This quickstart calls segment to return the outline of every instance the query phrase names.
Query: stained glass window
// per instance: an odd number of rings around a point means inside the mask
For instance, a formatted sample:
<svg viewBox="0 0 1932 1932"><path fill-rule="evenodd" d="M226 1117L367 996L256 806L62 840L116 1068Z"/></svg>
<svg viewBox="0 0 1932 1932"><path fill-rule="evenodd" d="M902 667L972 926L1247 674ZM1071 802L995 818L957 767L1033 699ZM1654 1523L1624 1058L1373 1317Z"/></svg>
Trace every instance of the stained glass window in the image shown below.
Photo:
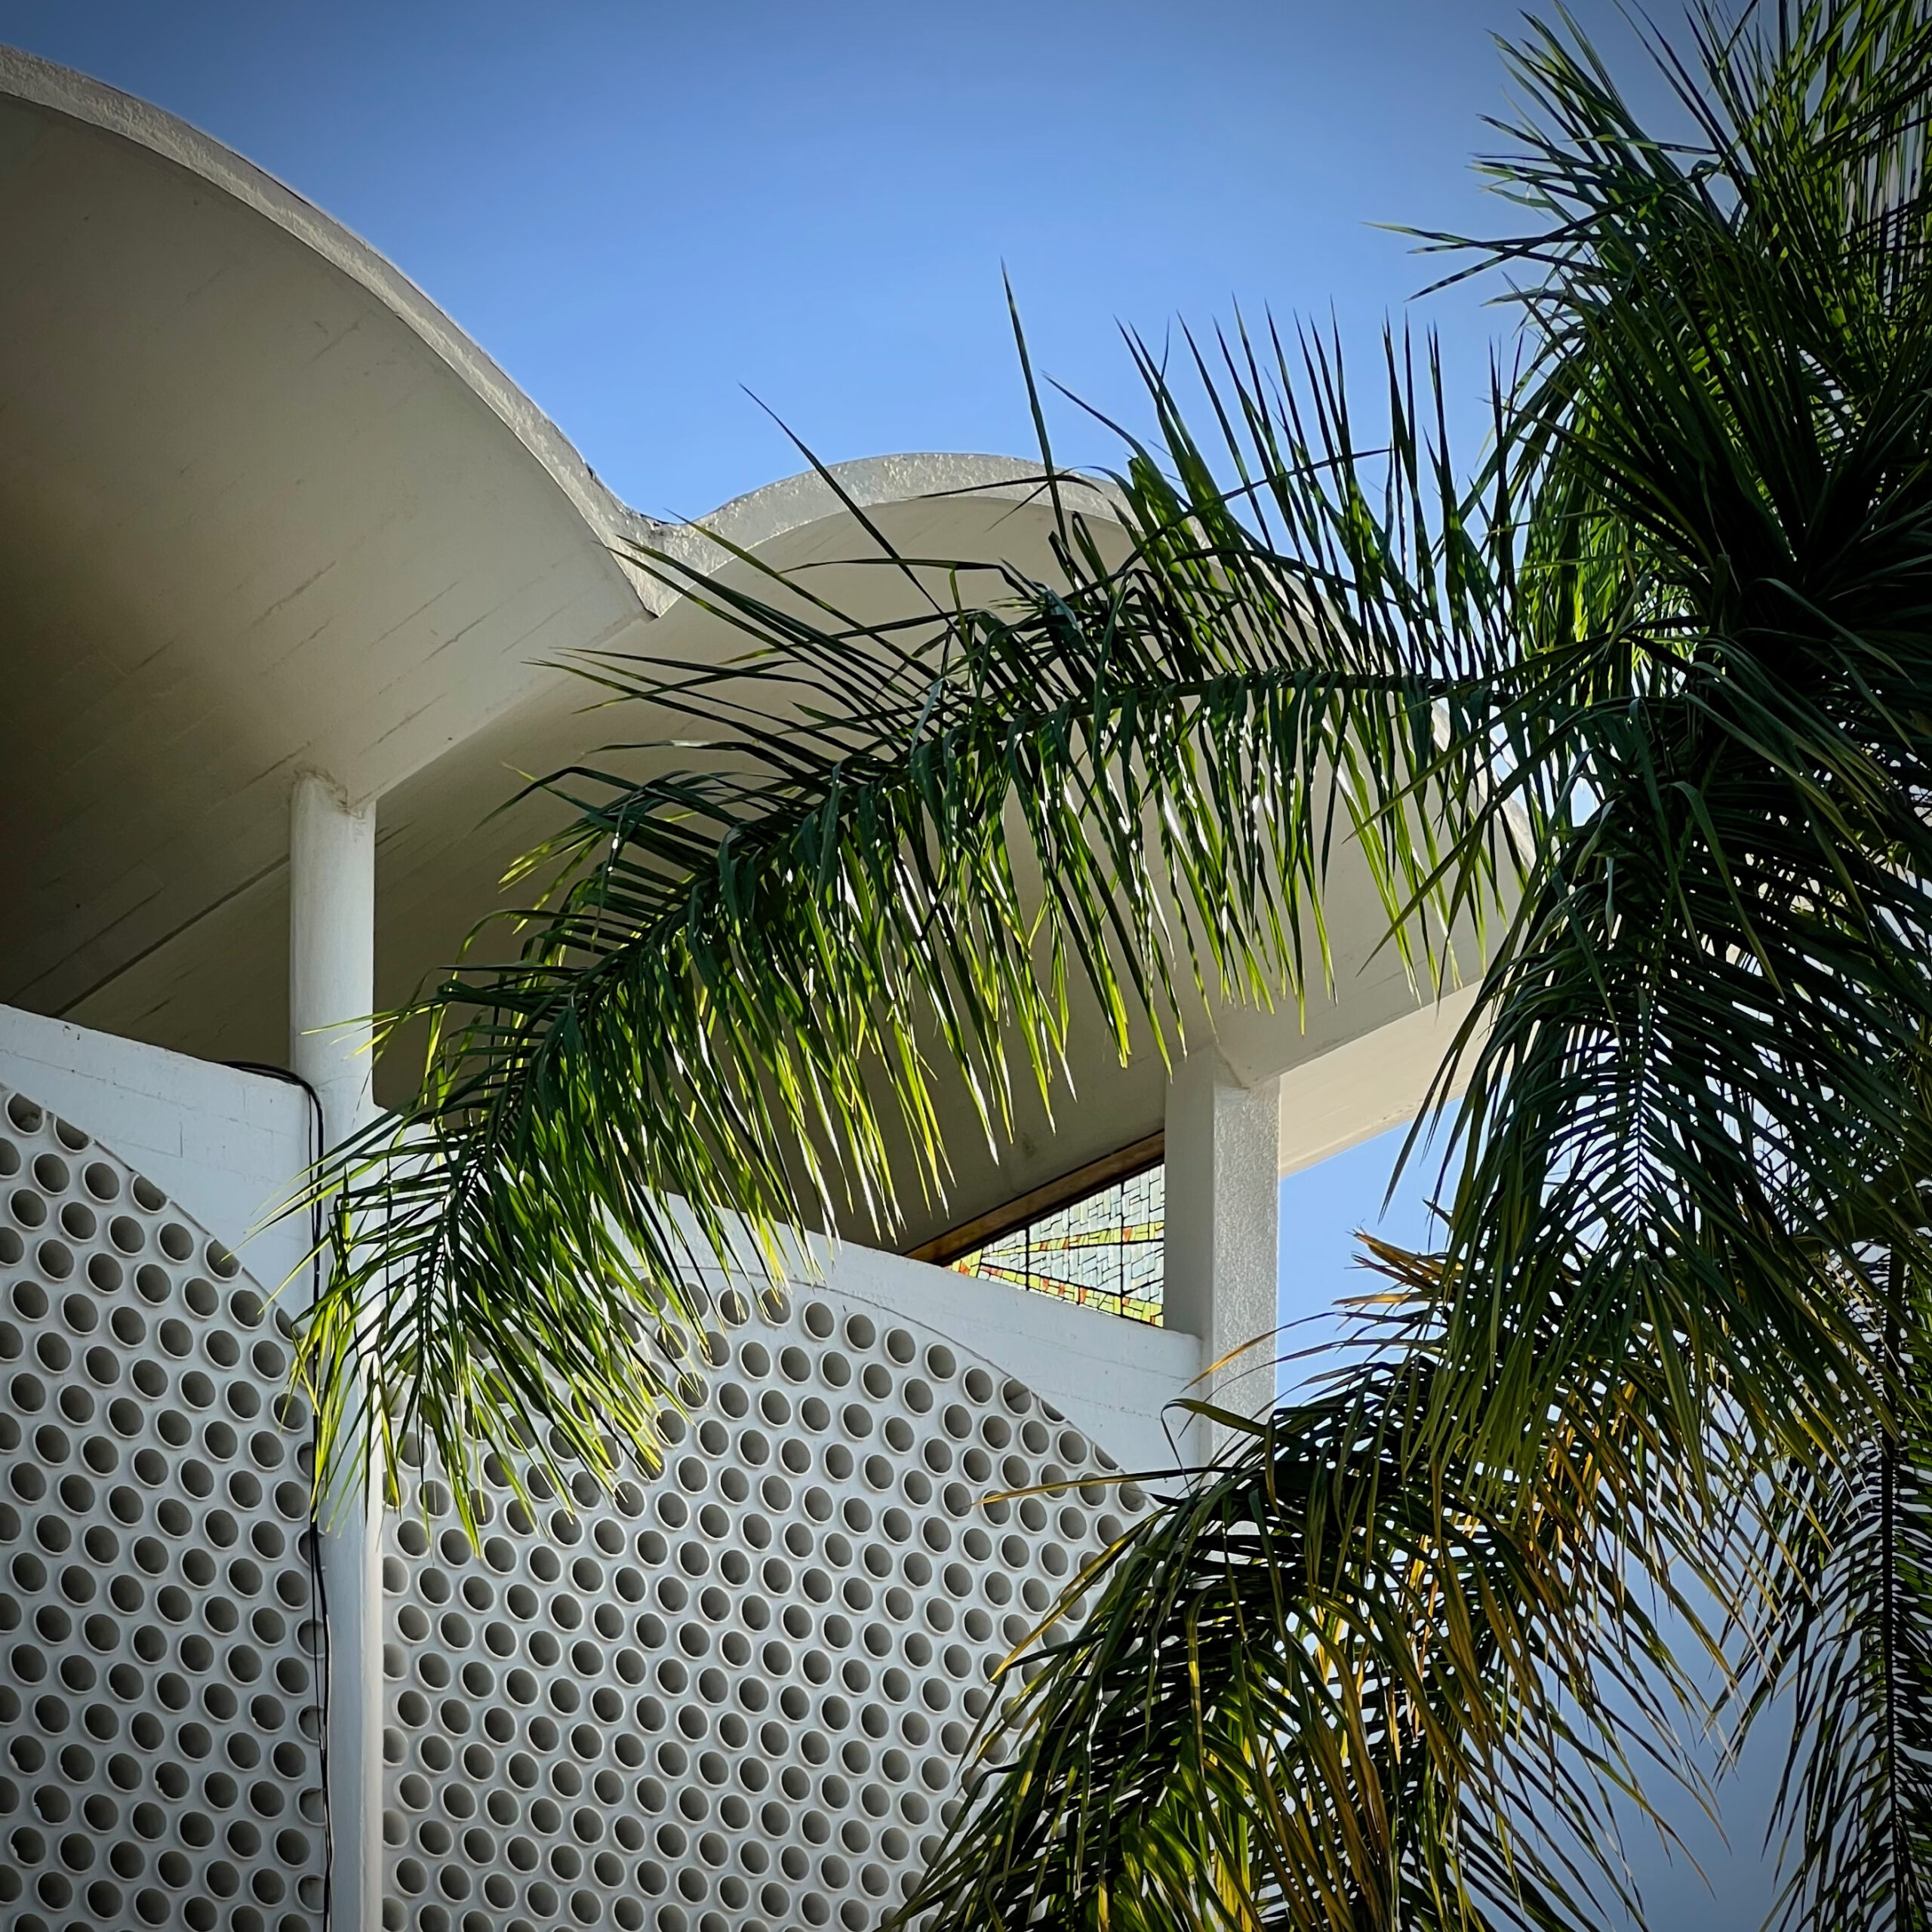
<svg viewBox="0 0 1932 1932"><path fill-rule="evenodd" d="M957 1272L998 1280L1157 1326L1162 1323L1164 1169L1158 1164L999 1235L948 1263Z"/></svg>

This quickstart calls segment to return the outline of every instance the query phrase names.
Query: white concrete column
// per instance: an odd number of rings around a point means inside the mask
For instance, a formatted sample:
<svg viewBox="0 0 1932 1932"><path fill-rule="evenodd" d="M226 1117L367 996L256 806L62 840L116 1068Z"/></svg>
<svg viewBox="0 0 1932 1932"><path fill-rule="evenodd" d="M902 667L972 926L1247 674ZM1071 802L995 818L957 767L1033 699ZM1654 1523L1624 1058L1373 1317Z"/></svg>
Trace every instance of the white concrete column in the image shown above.
<svg viewBox="0 0 1932 1932"><path fill-rule="evenodd" d="M291 1064L321 1097L326 1134L333 1144L358 1130L373 1118L368 1020L374 1006L374 807L352 808L328 780L306 773L297 780L291 802L291 906L289 996Z"/></svg>
<svg viewBox="0 0 1932 1932"><path fill-rule="evenodd" d="M1223 1407L1255 1416L1267 1413L1275 1398L1278 1287L1279 1081L1272 1078L1249 1088L1241 1086L1212 1046L1190 1054L1176 1067L1168 1094L1165 1131L1164 1324L1199 1338L1203 1371L1222 1362L1192 1392ZM1208 1450L1218 1449L1229 1432L1217 1430Z"/></svg>
<svg viewBox="0 0 1932 1932"><path fill-rule="evenodd" d="M368 1018L374 1008L374 805L352 806L328 780L311 773L297 778L290 805L290 1064L320 1096L325 1144L337 1146L373 1118ZM335 1494L325 1503L320 1555L329 1633L328 1789L332 1842L330 1875L333 1932L378 1932L381 1924L381 1637L378 1511L363 1494Z"/></svg>

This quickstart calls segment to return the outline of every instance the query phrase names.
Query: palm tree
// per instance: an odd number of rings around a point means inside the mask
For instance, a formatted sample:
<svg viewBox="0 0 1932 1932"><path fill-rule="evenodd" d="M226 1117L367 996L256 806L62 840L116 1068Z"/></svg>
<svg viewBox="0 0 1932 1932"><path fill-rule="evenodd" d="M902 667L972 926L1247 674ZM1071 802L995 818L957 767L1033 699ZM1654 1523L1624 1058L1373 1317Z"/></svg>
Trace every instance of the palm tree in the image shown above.
<svg viewBox="0 0 1932 1932"><path fill-rule="evenodd" d="M1134 1016L1168 1028L1186 988L1301 995L1338 825L1369 855L1396 941L1439 973L1457 921L1486 922L1491 941L1445 1133L1438 1251L1373 1251L1388 1284L1326 1383L1238 1438L1079 1580L1087 1614L1015 1663L949 1843L907 1912L936 1926L1213 1922L1345 1928L1593 1922L1596 1897L1627 1889L1607 1835L1610 1796L1675 1770L1666 1721L1694 1687L1653 1606L1726 1657L1740 1722L1792 1691L1798 1716L1783 1799L1794 1925L1932 1927L1932 1249L1924 1206L1932 968L1932 8L1923 0L1766 0L1734 26L1701 14L1685 53L1654 44L1687 131L1654 138L1578 36L1536 27L1506 54L1527 112L1489 173L1525 212L1523 232L1459 249L1512 281L1523 352L1472 478L1451 463L1435 362L1389 344L1386 423L1358 437L1335 348L1238 332L1192 355L1217 436L1197 440L1164 363L1137 349L1158 428L1108 486L1131 549L1111 551L1041 438L1059 532L1056 582L969 573L919 622L867 626L784 584L733 589L639 555L755 641L734 666L600 664L611 691L694 716L727 755L703 775L559 774L574 822L531 863L558 879L515 959L457 971L420 1006L435 1029L420 1094L336 1171L337 1269L304 1346L328 1453L351 1464L420 1432L458 1480L490 1449L651 1457L653 1416L703 1345L694 1260L782 1272L788 1229L942 1177L928 1050L936 1040L997 1132L1017 1077L1051 1084L1080 972L1125 1047Z"/></svg>

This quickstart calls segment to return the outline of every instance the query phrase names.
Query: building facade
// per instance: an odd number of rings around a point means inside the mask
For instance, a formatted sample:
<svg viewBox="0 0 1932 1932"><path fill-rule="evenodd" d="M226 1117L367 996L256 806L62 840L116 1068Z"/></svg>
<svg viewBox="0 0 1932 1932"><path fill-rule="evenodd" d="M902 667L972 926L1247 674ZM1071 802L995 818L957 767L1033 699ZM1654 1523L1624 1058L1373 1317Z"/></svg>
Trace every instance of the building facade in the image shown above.
<svg viewBox="0 0 1932 1932"><path fill-rule="evenodd" d="M557 768L608 736L555 662L595 649L693 659L726 648L712 618L623 560L636 542L728 573L733 546L880 617L906 585L863 564L869 540L840 492L907 552L1049 569L1051 518L1017 460L894 456L774 483L691 527L655 525L616 500L526 397L396 269L285 186L158 110L22 54L0 57L0 623L8 700L0 715L0 1927L17 1932L188 1925L198 1932L541 1932L578 1925L688 1932L872 1925L900 1902L943 1828L999 1666L1195 1444L1169 1405L1202 1389L1249 1407L1272 1395L1272 1365L1205 1370L1273 1326L1276 1179L1412 1110L1455 1012L1423 1009L1380 937L1366 879L1343 877L1331 908L1336 992L1306 1017L1204 1011L1171 1080L1151 1052L1120 1068L1097 1024L1075 1038L1075 1101L1022 1114L1011 1146L986 1149L961 1097L952 1188L881 1245L825 1250L769 1309L718 1286L700 1395L657 1475L602 1490L486 1472L480 1549L457 1528L441 1472L416 1469L399 1509L341 1506L313 1521L307 1417L288 1385L291 1337L309 1292L306 1229L275 1214L311 1160L390 1099L355 1025L453 958L513 855L545 829L540 800L492 820L515 771Z"/></svg>

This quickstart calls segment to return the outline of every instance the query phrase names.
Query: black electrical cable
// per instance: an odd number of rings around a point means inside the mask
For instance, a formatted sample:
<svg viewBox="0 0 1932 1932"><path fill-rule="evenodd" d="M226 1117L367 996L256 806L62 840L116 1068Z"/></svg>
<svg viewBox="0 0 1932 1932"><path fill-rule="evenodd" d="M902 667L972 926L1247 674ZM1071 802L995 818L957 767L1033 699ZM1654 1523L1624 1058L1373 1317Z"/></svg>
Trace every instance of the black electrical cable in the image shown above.
<svg viewBox="0 0 1932 1932"><path fill-rule="evenodd" d="M312 1503L306 1544L315 1625L319 1641L318 1742L321 1792L323 1855L321 1932L328 1932L333 1923L334 1837L329 1774L331 1644L325 1580L320 1556L321 1525L314 1506L321 1487L312 1472ZM309 1100L311 1124L310 1171L320 1161L325 1150L324 1112L320 1096L310 1082L291 1069L265 1063L232 1060L224 1063L234 1070L277 1080L300 1088ZM319 1300L322 1287L323 1211L320 1199L312 1197L310 1208L312 1308ZM312 1414L311 1436L312 1472L319 1448L318 1420Z"/></svg>

